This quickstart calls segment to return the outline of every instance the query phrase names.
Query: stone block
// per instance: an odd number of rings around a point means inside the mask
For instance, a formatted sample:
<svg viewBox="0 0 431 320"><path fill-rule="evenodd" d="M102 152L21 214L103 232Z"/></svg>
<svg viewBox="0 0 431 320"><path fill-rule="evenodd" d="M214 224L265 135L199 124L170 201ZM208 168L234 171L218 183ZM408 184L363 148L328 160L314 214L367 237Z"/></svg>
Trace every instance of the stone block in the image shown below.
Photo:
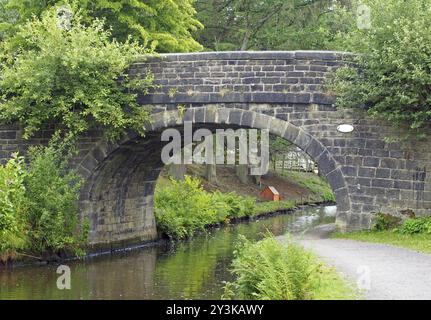
<svg viewBox="0 0 431 320"><path fill-rule="evenodd" d="M336 169L338 170L334 170L327 175L326 176L328 182L334 191L345 187L344 177L343 174L340 169Z"/></svg>
<svg viewBox="0 0 431 320"><path fill-rule="evenodd" d="M375 177L376 171L376 169L374 168L367 168L361 167L360 169L359 167L358 176L361 177Z"/></svg>

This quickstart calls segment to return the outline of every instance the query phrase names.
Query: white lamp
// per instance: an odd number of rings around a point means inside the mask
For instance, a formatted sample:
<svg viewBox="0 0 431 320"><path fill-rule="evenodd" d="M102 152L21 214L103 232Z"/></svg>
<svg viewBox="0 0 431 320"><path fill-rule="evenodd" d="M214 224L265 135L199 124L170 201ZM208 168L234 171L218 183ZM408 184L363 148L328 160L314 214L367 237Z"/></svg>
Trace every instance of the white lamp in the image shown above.
<svg viewBox="0 0 431 320"><path fill-rule="evenodd" d="M337 127L337 131L338 131L342 133L349 133L353 131L354 131L354 127L352 125L348 124L342 124Z"/></svg>

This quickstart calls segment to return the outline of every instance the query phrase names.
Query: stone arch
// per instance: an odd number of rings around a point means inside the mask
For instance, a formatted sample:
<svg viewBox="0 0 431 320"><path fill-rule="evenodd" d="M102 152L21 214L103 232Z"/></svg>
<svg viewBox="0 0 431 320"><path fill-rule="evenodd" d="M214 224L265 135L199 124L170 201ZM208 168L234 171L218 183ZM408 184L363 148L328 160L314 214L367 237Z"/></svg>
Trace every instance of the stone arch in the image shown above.
<svg viewBox="0 0 431 320"><path fill-rule="evenodd" d="M219 126L264 129L293 143L307 153L318 165L320 170L326 177L335 194L338 206L337 223L342 227L346 225L348 216L351 210L350 198L344 176L337 162L325 146L317 139L302 129L284 120L253 111L231 108L222 108L213 105L200 107L190 108L182 115L177 109L153 114L153 121L147 125L148 135L144 138L139 138L133 133L128 134L123 140L115 144L100 142L91 150L78 167L86 182L82 190L80 203L83 216L89 218L91 227L90 241L92 245L110 246L112 247L152 240L157 237L156 227L153 212L153 196L156 180L163 166L160 157L162 146L160 142L160 131L165 128L182 126L185 121L190 121L196 126Z"/></svg>
<svg viewBox="0 0 431 320"><path fill-rule="evenodd" d="M405 136L402 129L372 118L362 111L335 108L335 99L324 87L327 77L338 68L351 60L351 54L342 52L312 51L266 52L219 52L158 55L134 62L129 69L130 76L140 78L151 72L154 77L154 88L148 92L138 92L137 103L149 106L155 122L147 125L149 133L144 140L131 133L118 143L105 143L98 132L87 132L81 139L77 148L79 152L71 163L87 181L82 191L81 203L84 213L95 227L91 236L92 243L108 243L136 238L138 242L155 238L154 218L151 211L153 180L158 176L160 141L156 132L167 126L180 126L183 120L188 119L203 125L244 126L251 125L257 128L270 128L276 134L294 142L319 162L335 192L339 207L337 221L342 230L370 229L373 216L380 212L402 215L409 209L417 215L431 215L431 153L428 139L421 141L407 137L404 142L391 142L384 137ZM45 145L52 132L48 129L40 132L30 140L24 140L18 124L0 126L0 163L7 161L13 152L20 150L24 153L30 145ZM342 124L354 125L354 132L340 133L336 128ZM176 110L179 105L190 107L181 118ZM130 216L126 212L141 212Z"/></svg>

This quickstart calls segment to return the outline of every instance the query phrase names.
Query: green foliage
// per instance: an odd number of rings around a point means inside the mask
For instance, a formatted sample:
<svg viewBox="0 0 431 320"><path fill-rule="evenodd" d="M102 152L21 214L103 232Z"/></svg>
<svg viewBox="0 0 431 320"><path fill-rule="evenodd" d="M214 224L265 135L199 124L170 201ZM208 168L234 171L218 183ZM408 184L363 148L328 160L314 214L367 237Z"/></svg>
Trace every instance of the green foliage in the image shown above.
<svg viewBox="0 0 431 320"><path fill-rule="evenodd" d="M27 244L26 239L26 204L24 180L26 176L24 159L15 153L5 166L0 166L0 261L8 260L11 257L13 257L15 251L23 248Z"/></svg>
<svg viewBox="0 0 431 320"><path fill-rule="evenodd" d="M85 222L80 229L78 222L78 212L77 203L79 192L80 180L76 174L67 169L66 157L53 147L49 146L29 149L29 164L25 165L23 158L15 155L6 165L0 167L0 256L5 260L24 250L40 253L49 252L54 253L64 250L69 250L78 255L83 253L81 247L85 243L88 230Z"/></svg>
<svg viewBox="0 0 431 320"><path fill-rule="evenodd" d="M217 209L212 206L210 195L203 190L198 179L193 179L187 176L184 181L178 181L172 180L172 185L166 188L157 191L155 195L155 213L158 229L174 238L184 238L192 235L195 231L204 229L205 225L212 222L217 213ZM227 207L220 207L221 211Z"/></svg>
<svg viewBox="0 0 431 320"><path fill-rule="evenodd" d="M264 300L296 300L353 298L352 289L339 278L334 272L318 262L312 254L293 242L282 244L272 236L254 244L244 239L235 252L235 258L232 264L232 274L236 277L235 281L226 284L224 298L229 299Z"/></svg>
<svg viewBox="0 0 431 320"><path fill-rule="evenodd" d="M256 215L268 213L271 213L284 210L293 209L297 204L297 202L293 200L283 200L281 201L270 201L260 202L256 203L255 210L254 208L253 214Z"/></svg>
<svg viewBox="0 0 431 320"><path fill-rule="evenodd" d="M72 171L68 170L67 166L67 162L63 160L63 155L52 147L36 147L29 150L29 161L30 163L26 179L28 215L28 219L30 226L29 236L32 250L39 252L48 251L57 252L61 249L74 249L76 254L81 252L77 250L81 244L85 242L86 233L80 231L78 222L78 209L77 205L78 201L80 184L80 178Z"/></svg>
<svg viewBox="0 0 431 320"><path fill-rule="evenodd" d="M410 235L424 233L431 234L431 217L423 217L421 218L412 218L405 220L402 226L401 226L399 230L401 233Z"/></svg>
<svg viewBox="0 0 431 320"><path fill-rule="evenodd" d="M326 202L335 202L336 200L332 190L330 186L326 180L319 176L313 173L301 172L288 171L288 172L283 173L283 175L290 178L300 185L308 189L312 193L314 198L316 197L320 198L316 200Z"/></svg>
<svg viewBox="0 0 431 320"><path fill-rule="evenodd" d="M222 203L226 205L227 209L226 213L228 218L239 218L250 215L250 213L254 211L255 205L255 200L251 198L242 197L233 192L229 193L222 193L218 191L212 193L212 199L215 204Z"/></svg>
<svg viewBox="0 0 431 320"><path fill-rule="evenodd" d="M385 119L398 126L406 126L418 136L423 136L423 129L428 128L431 118L431 93L429 89L431 85L431 0L413 0L409 1L389 0L380 1L372 0L356 1L370 6L371 12L371 29L360 29L356 28L343 37L346 50L362 54L352 59L353 65L339 69L331 86L333 91L337 94L337 105L345 107L358 107L367 109L369 114Z"/></svg>
<svg viewBox="0 0 431 320"><path fill-rule="evenodd" d="M130 36L142 44L153 48L160 52L177 52L198 51L202 48L193 38L191 33L203 26L195 17L196 12L193 6L194 0L147 0L143 1L117 0L76 0L71 2L73 6L79 8L87 25L91 25L94 19L105 19L107 28L112 30L111 38L115 38L120 42L126 42ZM44 11L55 5L66 5L69 1L59 0L37 1L3 0L3 13L0 30L7 34L16 32L17 27L33 17L41 17Z"/></svg>
<svg viewBox="0 0 431 320"><path fill-rule="evenodd" d="M18 120L24 129L24 137L28 137L46 126L54 123L57 131L66 136L75 137L90 129L102 130L109 139L117 139L128 129L132 129L143 135L145 130L143 123L148 119L148 112L137 104L136 97L130 90L146 91L150 85L151 76L141 80L129 78L125 73L131 61L138 55L148 52L136 43L127 41L123 44L110 40L110 32L103 30L103 22L96 20L86 27L79 14L74 14L70 30L59 28L55 7L43 14L41 19L34 19L19 28L14 36L1 43L2 57L0 87L1 87L0 122L13 122Z"/></svg>
<svg viewBox="0 0 431 320"><path fill-rule="evenodd" d="M382 243L407 248L418 251L418 252L431 253L431 233L417 233L411 234L398 232L400 231L396 229L391 230L374 231L364 231L348 233L337 233L332 235L332 237L337 238L350 239L360 241L370 242L375 243Z"/></svg>
<svg viewBox="0 0 431 320"><path fill-rule="evenodd" d="M250 0L196 0L199 20L204 24L205 28L197 32L198 41L211 50L221 51L232 50L279 50L316 49L320 50L334 47L339 32L343 32L351 26L350 16L345 13L344 6L350 1L342 0L335 1L329 0L268 0L264 1Z"/></svg>
<svg viewBox="0 0 431 320"><path fill-rule="evenodd" d="M207 225L225 221L226 219L236 217L241 217L253 211L254 205L254 199L240 197L232 193L225 194L220 192L210 193L206 192L202 187L199 179L186 176L184 181L177 181L172 179L170 184L162 188L157 188L155 195L155 213L158 229L173 238L178 239L186 238L192 236L196 231L203 230Z"/></svg>
<svg viewBox="0 0 431 320"><path fill-rule="evenodd" d="M376 215L373 228L375 230L388 230L393 229L397 227L401 224L401 218L388 214L380 213Z"/></svg>
<svg viewBox="0 0 431 320"><path fill-rule="evenodd" d="M362 241L389 244L401 247L409 248L420 252L431 253L431 217L409 218L405 220L401 223L399 218L388 215L378 214L374 229L370 230L348 233L337 233L331 236L338 238L344 238Z"/></svg>
<svg viewBox="0 0 431 320"><path fill-rule="evenodd" d="M292 143L285 139L278 136L270 135L269 144L269 152L270 162L275 163L276 159L280 154L284 154L292 150L296 150L296 146Z"/></svg>

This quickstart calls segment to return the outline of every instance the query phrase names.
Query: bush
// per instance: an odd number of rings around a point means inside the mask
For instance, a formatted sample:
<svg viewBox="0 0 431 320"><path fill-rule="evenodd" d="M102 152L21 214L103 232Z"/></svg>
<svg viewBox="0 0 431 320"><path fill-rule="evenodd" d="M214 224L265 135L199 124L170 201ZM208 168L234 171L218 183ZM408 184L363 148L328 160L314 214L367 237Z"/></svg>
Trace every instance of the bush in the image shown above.
<svg viewBox="0 0 431 320"><path fill-rule="evenodd" d="M3 261L13 257L21 251L29 251L39 253L58 253L63 250L69 250L78 255L83 254L81 247L85 244L88 226L84 223L81 229L79 225L77 202L79 194L80 180L77 175L67 169L67 158L52 146L33 148L29 149L28 164L24 164L24 158L16 155L5 165L0 167L0 257Z"/></svg>
<svg viewBox="0 0 431 320"><path fill-rule="evenodd" d="M30 225L29 237L31 244L31 250L39 252L51 251L54 252L64 249L72 250L76 254L81 254L80 245L86 242L86 227L85 222L81 231L79 227L78 210L78 203L79 191L81 180L73 171L68 170L67 163L63 158L62 154L52 147L36 147L29 150L29 160L28 173L25 180L27 190L26 197L28 212L28 221Z"/></svg>
<svg viewBox="0 0 431 320"><path fill-rule="evenodd" d="M219 192L209 193L204 190L199 179L186 176L183 182L172 179L170 185L164 187L156 190L155 197L155 215L159 231L173 238L178 239L186 238L192 236L196 231L203 230L207 225L225 221L229 218L236 217L241 217L252 213L254 208L254 200L249 198L243 198L233 193L224 194Z"/></svg>
<svg viewBox="0 0 431 320"><path fill-rule="evenodd" d="M227 205L227 216L230 218L239 218L250 215L254 211L255 205L255 200L250 197L242 197L232 192L230 193L222 193L217 191L212 194L213 201L216 203L222 203Z"/></svg>
<svg viewBox="0 0 431 320"><path fill-rule="evenodd" d="M200 184L199 180L186 176L184 181L171 180L171 185L165 188L156 191L155 198L155 214L159 230L174 238L181 239L192 235L197 230L203 229L205 225L214 221L218 211L227 211L227 206L220 206L214 207L210 194L206 193Z"/></svg>
<svg viewBox="0 0 431 320"><path fill-rule="evenodd" d="M26 227L27 209L26 204L24 180L26 176L24 159L15 153L5 166L0 166L0 261L6 261L15 256L17 250L23 249L28 243L26 236Z"/></svg>
<svg viewBox="0 0 431 320"><path fill-rule="evenodd" d="M380 213L376 215L376 216L373 228L374 229L379 231L393 229L397 227L401 224L402 219L399 217L394 216L389 214Z"/></svg>
<svg viewBox="0 0 431 320"><path fill-rule="evenodd" d="M431 119L431 93L429 89L431 85L431 75L429 71L431 66L431 11L430 0L412 0L408 1L390 0L379 1L371 0L363 0L355 2L368 5L371 10L371 28L363 30L356 28L347 35L343 35L346 49L353 52L360 53L353 61L359 68L346 67L338 69L336 78L332 88L337 95L337 105L347 107L358 107L367 109L371 115L383 118L397 125L406 125L418 135L423 135L423 129L428 127Z"/></svg>
<svg viewBox="0 0 431 320"><path fill-rule="evenodd" d="M409 235L415 234L426 233L431 234L431 217L423 217L421 218L407 219L403 224L399 230L401 233L406 234L411 234Z"/></svg>
<svg viewBox="0 0 431 320"><path fill-rule="evenodd" d="M293 300L316 299L332 299L353 297L351 289L338 277L333 270L327 268L316 260L312 254L297 244L290 242L284 245L277 241L275 237L271 236L255 244L243 239L236 250L231 272L236 277L235 281L226 284L223 298L227 299L266 300Z"/></svg>

